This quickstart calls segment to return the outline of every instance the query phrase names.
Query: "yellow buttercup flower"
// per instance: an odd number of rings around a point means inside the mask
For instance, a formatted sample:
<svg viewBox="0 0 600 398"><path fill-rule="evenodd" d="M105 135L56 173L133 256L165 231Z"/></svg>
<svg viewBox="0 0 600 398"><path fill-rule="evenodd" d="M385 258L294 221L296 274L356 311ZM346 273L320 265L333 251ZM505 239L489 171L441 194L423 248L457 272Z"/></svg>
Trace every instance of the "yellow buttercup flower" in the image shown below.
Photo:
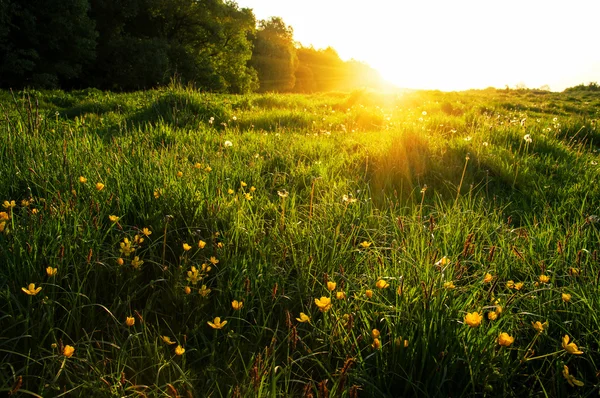
<svg viewBox="0 0 600 398"><path fill-rule="evenodd" d="M512 280L510 280L506 283L506 287L510 289L513 289L515 285L515 282Z"/></svg>
<svg viewBox="0 0 600 398"><path fill-rule="evenodd" d="M379 289L384 289L389 287L390 286L389 283L382 279L379 279L376 283L376 287Z"/></svg>
<svg viewBox="0 0 600 398"><path fill-rule="evenodd" d="M327 288L329 291L333 291L335 290L337 285L336 282L330 281L328 281L327 284Z"/></svg>
<svg viewBox="0 0 600 398"><path fill-rule="evenodd" d="M508 347L514 342L514 337L513 337L509 335L505 332L501 332L497 340L499 345L503 346Z"/></svg>
<svg viewBox="0 0 600 398"><path fill-rule="evenodd" d="M486 273L483 280L484 283L489 283L493 280L493 276L489 273Z"/></svg>
<svg viewBox="0 0 600 398"><path fill-rule="evenodd" d="M496 305L495 311L499 316L503 311L503 307L499 305Z"/></svg>
<svg viewBox="0 0 600 398"><path fill-rule="evenodd" d="M207 288L207 286L206 285L202 285L200 289L199 288L199 293L202 297L206 297L210 294L211 290L212 289Z"/></svg>
<svg viewBox="0 0 600 398"><path fill-rule="evenodd" d="M250 192L255 192L256 190L257 189L253 186L252 186L249 188Z"/></svg>
<svg viewBox="0 0 600 398"><path fill-rule="evenodd" d="M104 183L98 182L95 186L98 191L102 191L105 187Z"/></svg>
<svg viewBox="0 0 600 398"><path fill-rule="evenodd" d="M82 183L87 183L87 178L83 176L80 176L79 178L79 182Z"/></svg>
<svg viewBox="0 0 600 398"><path fill-rule="evenodd" d="M65 345L63 349L63 355L68 358L69 358L73 355L75 350L73 346L69 345Z"/></svg>
<svg viewBox="0 0 600 398"><path fill-rule="evenodd" d="M175 354L180 356L184 354L185 350L181 345L178 345L175 349Z"/></svg>
<svg viewBox="0 0 600 398"><path fill-rule="evenodd" d="M377 329L372 329L372 330L371 334L373 339L379 338L380 334L380 331Z"/></svg>
<svg viewBox="0 0 600 398"><path fill-rule="evenodd" d="M3 207L7 209L11 209L15 207L16 206L16 202L13 200L10 201L6 200L3 202Z"/></svg>
<svg viewBox="0 0 600 398"><path fill-rule="evenodd" d="M444 256L434 264L437 266L444 266L449 265L451 261L450 260L448 257Z"/></svg>
<svg viewBox="0 0 600 398"><path fill-rule="evenodd" d="M31 296L37 295L42 289L42 287L38 287L38 288L35 287L35 283L30 283L27 288L22 287L22 291Z"/></svg>
<svg viewBox="0 0 600 398"><path fill-rule="evenodd" d="M314 299L315 303L321 312L326 312L332 307L331 300L330 298L326 297L322 297L319 299Z"/></svg>
<svg viewBox="0 0 600 398"><path fill-rule="evenodd" d="M564 365L563 368L563 372L562 372L564 377L567 381L572 387L578 386L580 387L584 385L585 384L581 381L576 379L574 376L569 373L569 369L567 365Z"/></svg>
<svg viewBox="0 0 600 398"><path fill-rule="evenodd" d="M464 318L464 322L469 326L473 328L478 327L481 323L483 318L482 314L481 316L478 312L474 312L470 313L467 313Z"/></svg>
<svg viewBox="0 0 600 398"><path fill-rule="evenodd" d="M572 296L571 295L571 294L566 293L562 293L561 297L564 302L566 303L570 302Z"/></svg>
<svg viewBox="0 0 600 398"><path fill-rule="evenodd" d="M143 260L140 260L138 256L135 256L133 260L131 261L131 265L132 265L134 269L139 269L144 262Z"/></svg>
<svg viewBox="0 0 600 398"><path fill-rule="evenodd" d="M128 327L130 327L134 325L135 323L135 318L133 317L127 317L125 322Z"/></svg>
<svg viewBox="0 0 600 398"><path fill-rule="evenodd" d="M372 244L373 243L366 241L364 241L360 243L360 246L363 248L367 248L371 246Z"/></svg>
<svg viewBox="0 0 600 398"><path fill-rule="evenodd" d="M197 169L201 169L202 168L202 164L200 163L195 163L194 167Z"/></svg>
<svg viewBox="0 0 600 398"><path fill-rule="evenodd" d="M114 223L118 222L120 218L121 217L119 217L115 215L109 215L109 220Z"/></svg>
<svg viewBox="0 0 600 398"><path fill-rule="evenodd" d="M218 264L219 262L220 261L213 256L211 256L209 260L209 262L213 264L214 265Z"/></svg>
<svg viewBox="0 0 600 398"><path fill-rule="evenodd" d="M487 317L488 315L488 319L492 321L497 319L498 315L495 311L491 311L493 312L488 312Z"/></svg>
<svg viewBox="0 0 600 398"><path fill-rule="evenodd" d="M455 285L454 285L453 281L448 281L450 282L445 282L443 285L444 288L447 289L455 289Z"/></svg>
<svg viewBox="0 0 600 398"><path fill-rule="evenodd" d="M243 301L233 300L231 304L232 304L232 308L235 310L240 310L243 306Z"/></svg>
<svg viewBox="0 0 600 398"><path fill-rule="evenodd" d="M379 339L377 338L376 337L373 341L372 346L374 349L379 349L381 347L381 343Z"/></svg>
<svg viewBox="0 0 600 398"><path fill-rule="evenodd" d="M179 171L176 173L177 177L181 178L183 176L183 172Z"/></svg>
<svg viewBox="0 0 600 398"><path fill-rule="evenodd" d="M229 190L227 191L229 195L233 195L235 191L234 190L230 188L231 189L227 189Z"/></svg>
<svg viewBox="0 0 600 398"><path fill-rule="evenodd" d="M6 212L0 212L0 221L8 221L10 218L9 214Z"/></svg>
<svg viewBox="0 0 600 398"><path fill-rule="evenodd" d="M565 335L562 340L562 347L569 353L578 355L583 354L583 352L579 350L577 346L573 343L569 343L570 339L568 335Z"/></svg>
<svg viewBox="0 0 600 398"><path fill-rule="evenodd" d="M243 187L246 187L247 185L248 184L243 181L242 180L240 184L242 188Z"/></svg>
<svg viewBox="0 0 600 398"><path fill-rule="evenodd" d="M305 314L306 313L301 312L299 318L296 318L297 321L302 323L309 322L310 324L310 317Z"/></svg>
<svg viewBox="0 0 600 398"><path fill-rule="evenodd" d="M144 227L141 232L142 232L142 234L148 237L152 234L152 230L151 232L147 227Z"/></svg>
<svg viewBox="0 0 600 398"><path fill-rule="evenodd" d="M227 321L221 321L220 317L215 317L213 321L214 322L207 322L208 325L214 329L220 329L224 327L227 323Z"/></svg>
<svg viewBox="0 0 600 398"><path fill-rule="evenodd" d="M523 282L517 282L519 283L515 283L514 288L517 290L521 290L524 284Z"/></svg>
<svg viewBox="0 0 600 398"><path fill-rule="evenodd" d="M172 341L169 336L161 336L162 341L169 345L172 345L176 343Z"/></svg>
<svg viewBox="0 0 600 398"><path fill-rule="evenodd" d="M541 323L540 321L537 321L532 323L533 328L539 333L542 333L548 326L548 322Z"/></svg>
<svg viewBox="0 0 600 398"><path fill-rule="evenodd" d="M123 258L118 258L117 261L116 261L119 266L121 266L125 263L124 262Z"/></svg>
<svg viewBox="0 0 600 398"><path fill-rule="evenodd" d="M341 291L337 291L339 292L336 292L336 298L341 300L346 299L346 295L345 292Z"/></svg>
<svg viewBox="0 0 600 398"><path fill-rule="evenodd" d="M188 251L192 248L191 247L189 244L185 243L183 243L183 247L184 251Z"/></svg>
<svg viewBox="0 0 600 398"><path fill-rule="evenodd" d="M366 290L365 294L367 297L367 298L371 299L373 295L373 291L371 290Z"/></svg>
<svg viewBox="0 0 600 398"><path fill-rule="evenodd" d="M550 281L550 277L547 275L540 275L539 277L539 281L542 283L548 283Z"/></svg>
<svg viewBox="0 0 600 398"><path fill-rule="evenodd" d="M191 288L189 286L185 286L184 289L184 293L186 294L190 294L191 292Z"/></svg>
<svg viewBox="0 0 600 398"><path fill-rule="evenodd" d="M253 199L253 196L249 193L245 193L244 195L245 199L249 201Z"/></svg>
<svg viewBox="0 0 600 398"><path fill-rule="evenodd" d="M58 270L56 269L58 268L53 268L50 266L49 265L46 269L46 272L49 277L52 277L56 275Z"/></svg>
<svg viewBox="0 0 600 398"><path fill-rule="evenodd" d="M198 247L201 249L202 249L206 246L206 242L202 240L201 239L198 243Z"/></svg>

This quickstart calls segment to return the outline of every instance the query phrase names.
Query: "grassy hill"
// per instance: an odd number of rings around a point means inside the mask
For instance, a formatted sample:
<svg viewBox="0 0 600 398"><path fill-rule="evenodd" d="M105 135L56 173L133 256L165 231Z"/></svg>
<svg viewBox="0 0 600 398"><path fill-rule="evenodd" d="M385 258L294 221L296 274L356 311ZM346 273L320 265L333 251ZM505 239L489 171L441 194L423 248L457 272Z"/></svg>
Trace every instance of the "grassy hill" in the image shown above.
<svg viewBox="0 0 600 398"><path fill-rule="evenodd" d="M303 95L214 95L173 87L161 90L124 94L95 91L0 92L0 315L0 391L32 396L316 396L509 396L526 394L544 396L589 395L599 391L600 350L600 246L599 130L600 93L485 90L454 93L418 92L397 95L362 92Z"/></svg>

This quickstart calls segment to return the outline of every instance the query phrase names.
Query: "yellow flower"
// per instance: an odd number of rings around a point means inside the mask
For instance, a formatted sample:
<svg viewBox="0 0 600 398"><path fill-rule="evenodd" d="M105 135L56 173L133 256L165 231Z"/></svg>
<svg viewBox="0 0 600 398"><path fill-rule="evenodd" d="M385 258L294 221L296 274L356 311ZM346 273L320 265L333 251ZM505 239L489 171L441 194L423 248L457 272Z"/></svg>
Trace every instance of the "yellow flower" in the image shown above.
<svg viewBox="0 0 600 398"><path fill-rule="evenodd" d="M244 195L246 200L250 201L253 198L251 194L250 196L250 193L245 193Z"/></svg>
<svg viewBox="0 0 600 398"><path fill-rule="evenodd" d="M489 273L486 273L483 280L484 283L488 283L492 281L493 280L493 276Z"/></svg>
<svg viewBox="0 0 600 398"><path fill-rule="evenodd" d="M13 200L9 201L5 200L3 203L3 207L7 209L11 209L15 207L16 206L16 202Z"/></svg>
<svg viewBox="0 0 600 398"><path fill-rule="evenodd" d="M539 277L539 281L542 283L548 283L550 281L550 277L546 275L540 275Z"/></svg>
<svg viewBox="0 0 600 398"><path fill-rule="evenodd" d="M31 200L22 199L24 200L21 201L21 206L26 207L27 207L31 204Z"/></svg>
<svg viewBox="0 0 600 398"><path fill-rule="evenodd" d="M69 358L73 355L75 350L73 346L68 345L64 345L66 346L63 349L63 355L68 358Z"/></svg>
<svg viewBox="0 0 600 398"><path fill-rule="evenodd" d="M153 193L154 198L157 199L161 196L161 192L159 190L155 190Z"/></svg>
<svg viewBox="0 0 600 398"><path fill-rule="evenodd" d="M445 282L443 285L444 288L447 289L455 289L455 285L454 285L453 281L448 281L450 282Z"/></svg>
<svg viewBox="0 0 600 398"><path fill-rule="evenodd" d="M573 343L569 343L570 339L568 335L565 335L562 340L562 347L568 352L572 354L583 354L583 352L579 350L577 346Z"/></svg>
<svg viewBox="0 0 600 398"><path fill-rule="evenodd" d="M227 191L229 195L233 195L234 194L234 190L230 188L231 189L227 189L229 190Z"/></svg>
<svg viewBox="0 0 600 398"><path fill-rule="evenodd" d="M376 287L379 289L384 289L389 287L389 283L388 283L384 280L383 279L379 279L376 283Z"/></svg>
<svg viewBox="0 0 600 398"><path fill-rule="evenodd" d="M251 186L249 190L251 191L249 192L253 192L257 189L253 186Z"/></svg>
<svg viewBox="0 0 600 398"><path fill-rule="evenodd" d="M366 290L365 294L367 297L367 298L371 299L373 295L373 291L371 290Z"/></svg>
<svg viewBox="0 0 600 398"><path fill-rule="evenodd" d="M23 287L22 290L22 291L31 296L37 295L42 289L42 287L40 287L36 288L34 283L30 283L27 289Z"/></svg>
<svg viewBox="0 0 600 398"><path fill-rule="evenodd" d="M372 329L372 330L371 334L373 339L379 338L380 334L380 331L377 329Z"/></svg>
<svg viewBox="0 0 600 398"><path fill-rule="evenodd" d="M206 242L202 240L201 239L198 243L198 247L201 249L202 249L206 246Z"/></svg>
<svg viewBox="0 0 600 398"><path fill-rule="evenodd" d="M171 345L175 344L175 342L174 342L169 338L171 337L164 335L166 336L161 336L161 338L166 344Z"/></svg>
<svg viewBox="0 0 600 398"><path fill-rule="evenodd" d="M212 168L210 166L206 166L205 171L207 172L211 172L212 170Z"/></svg>
<svg viewBox="0 0 600 398"><path fill-rule="evenodd" d="M541 323L540 321L537 321L532 323L533 328L539 333L542 333L548 326L548 322Z"/></svg>
<svg viewBox="0 0 600 398"><path fill-rule="evenodd" d="M580 387L584 385L583 381L578 380L572 375L570 375L567 365L563 365L563 375L569 384L573 387L578 386Z"/></svg>
<svg viewBox="0 0 600 398"><path fill-rule="evenodd" d="M31 210L32 214L38 214L39 210L35 208Z"/></svg>
<svg viewBox="0 0 600 398"><path fill-rule="evenodd" d="M183 176L183 172L179 171L176 173L177 177L181 178Z"/></svg>
<svg viewBox="0 0 600 398"><path fill-rule="evenodd" d="M117 260L117 264L120 266L121 266L125 263L124 262L123 258L118 258Z"/></svg>
<svg viewBox="0 0 600 398"><path fill-rule="evenodd" d="M580 270L578 268L570 267L568 271L569 275L574 276L579 276L580 272Z"/></svg>
<svg viewBox="0 0 600 398"><path fill-rule="evenodd" d="M213 256L211 256L209 260L209 262L213 264L214 265L218 264L219 262L220 261Z"/></svg>
<svg viewBox="0 0 600 398"><path fill-rule="evenodd" d="M488 312L488 319L492 321L497 319L498 315L495 311L491 311L493 312Z"/></svg>
<svg viewBox="0 0 600 398"><path fill-rule="evenodd" d="M10 217L7 212L0 212L0 221L7 221L11 218Z"/></svg>
<svg viewBox="0 0 600 398"><path fill-rule="evenodd" d="M235 310L240 310L243 306L243 301L233 300L231 304L232 304L232 308Z"/></svg>
<svg viewBox="0 0 600 398"><path fill-rule="evenodd" d="M127 317L125 322L128 327L130 327L134 325L135 323L135 318L133 317Z"/></svg>
<svg viewBox="0 0 600 398"><path fill-rule="evenodd" d="M142 232L142 234L148 237L153 233L146 227L144 227L141 232Z"/></svg>
<svg viewBox="0 0 600 398"><path fill-rule="evenodd" d="M409 346L409 342L406 338L403 343L405 348L407 348Z"/></svg>
<svg viewBox="0 0 600 398"><path fill-rule="evenodd" d="M219 249L224 247L224 244L222 242L218 242L217 244L217 248L219 248Z"/></svg>
<svg viewBox="0 0 600 398"><path fill-rule="evenodd" d="M199 293L202 297L206 297L210 294L211 290L212 289L207 288L207 286L206 285L202 285L201 289L199 289Z"/></svg>
<svg viewBox="0 0 600 398"><path fill-rule="evenodd" d="M247 185L248 184L243 181L242 180L240 184L242 188L243 187L246 187Z"/></svg>
<svg viewBox="0 0 600 398"><path fill-rule="evenodd" d="M144 261L139 259L138 255L137 257L136 255L132 261L131 260L131 265L132 265L134 269L139 269L142 264L143 266Z"/></svg>
<svg viewBox="0 0 600 398"><path fill-rule="evenodd" d="M363 248L367 248L371 246L372 244L373 243L366 241L364 241L360 243L360 246Z"/></svg>
<svg viewBox="0 0 600 398"><path fill-rule="evenodd" d="M207 322L208 325L214 329L220 329L224 327L227 323L227 321L223 321L222 323L220 317L215 317L213 321L214 322Z"/></svg>
<svg viewBox="0 0 600 398"><path fill-rule="evenodd" d="M79 182L82 183L87 183L87 178L83 176L80 176L79 178Z"/></svg>
<svg viewBox="0 0 600 398"><path fill-rule="evenodd" d="M98 191L102 191L105 187L104 183L98 182L95 186Z"/></svg>
<svg viewBox="0 0 600 398"><path fill-rule="evenodd" d="M503 311L503 307L499 305L496 305L495 313L496 312L499 316Z"/></svg>
<svg viewBox="0 0 600 398"><path fill-rule="evenodd" d="M379 339L377 338L376 337L373 341L372 346L374 349L379 349L381 347L381 343Z"/></svg>
<svg viewBox="0 0 600 398"><path fill-rule="evenodd" d="M514 288L517 290L521 290L524 284L523 282L517 282L519 283L515 283Z"/></svg>
<svg viewBox="0 0 600 398"><path fill-rule="evenodd" d="M331 301L331 299L327 297L322 297L319 299L314 299L315 303L321 312L325 312L329 310L332 306Z"/></svg>
<svg viewBox="0 0 600 398"><path fill-rule="evenodd" d="M115 215L109 215L109 220L114 223L118 222L120 218L121 217L119 217Z"/></svg>
<svg viewBox="0 0 600 398"><path fill-rule="evenodd" d="M505 332L501 332L497 340L499 345L503 346L508 347L514 342L514 337L513 337L509 335Z"/></svg>
<svg viewBox="0 0 600 398"><path fill-rule="evenodd" d="M481 316L478 312L474 312L470 313L467 313L464 318L464 322L469 326L473 328L478 327L481 323L483 318L482 314Z"/></svg>
<svg viewBox="0 0 600 398"><path fill-rule="evenodd" d="M57 273L57 268L53 268L50 266L49 265L46 269L46 272L49 277L55 276Z"/></svg>
<svg viewBox="0 0 600 398"><path fill-rule="evenodd" d="M185 294L190 294L191 292L191 288L189 286L185 286L184 291Z"/></svg>
<svg viewBox="0 0 600 398"><path fill-rule="evenodd" d="M336 298L342 300L342 299L346 299L346 295L345 292L341 291L337 291L339 292L336 292Z"/></svg>
<svg viewBox="0 0 600 398"><path fill-rule="evenodd" d="M180 356L184 354L185 350L181 345L178 345L175 349L175 354Z"/></svg>
<svg viewBox="0 0 600 398"><path fill-rule="evenodd" d="M4 231L6 226L6 221L2 221L1 223L0 221L0 233Z"/></svg>
<svg viewBox="0 0 600 398"><path fill-rule="evenodd" d="M440 260L435 263L436 266L445 266L450 264L450 259L445 256L443 256Z"/></svg>
<svg viewBox="0 0 600 398"><path fill-rule="evenodd" d="M192 248L191 247L189 244L185 243L183 243L183 247L184 251L188 251Z"/></svg>
<svg viewBox="0 0 600 398"><path fill-rule="evenodd" d="M510 280L506 283L506 287L509 289L513 289L515 285L514 281L512 280Z"/></svg>
<svg viewBox="0 0 600 398"><path fill-rule="evenodd" d="M301 312L299 318L296 318L297 321L302 323L309 322L310 324L310 317L305 314L306 313Z"/></svg>
<svg viewBox="0 0 600 398"><path fill-rule="evenodd" d="M561 298L562 296L562 300L566 303L570 302L572 296L571 295L571 294L566 293L562 293Z"/></svg>
<svg viewBox="0 0 600 398"><path fill-rule="evenodd" d="M194 167L197 169L198 169L202 168L202 164L200 163L195 163Z"/></svg>
<svg viewBox="0 0 600 398"><path fill-rule="evenodd" d="M336 283L332 281L328 281L327 284L327 288L329 291L333 291L335 290L337 285Z"/></svg>

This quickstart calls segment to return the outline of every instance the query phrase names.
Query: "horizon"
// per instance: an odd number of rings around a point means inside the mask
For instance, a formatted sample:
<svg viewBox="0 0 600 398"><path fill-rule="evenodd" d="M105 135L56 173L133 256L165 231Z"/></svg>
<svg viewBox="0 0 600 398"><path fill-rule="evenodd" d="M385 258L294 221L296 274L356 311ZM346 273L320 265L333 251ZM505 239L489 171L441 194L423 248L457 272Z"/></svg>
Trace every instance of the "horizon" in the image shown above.
<svg viewBox="0 0 600 398"><path fill-rule="evenodd" d="M471 0L461 0L452 4L436 0L431 0L417 4L382 0L374 0L369 8L361 7L362 2L333 0L322 2L307 0L301 6L286 0L238 0L237 4L242 8L251 8L258 20L279 17L294 30L294 39L302 45L318 48L333 47L344 60L352 59L366 63L378 71L386 81L399 88L422 90L460 91L474 89L515 87L538 88L546 86L552 91L562 91L566 88L600 80L600 54L594 53L594 17L600 10L600 4L585 0L574 1L567 8L558 2L535 1L525 4L512 0L503 3L501 8Z"/></svg>

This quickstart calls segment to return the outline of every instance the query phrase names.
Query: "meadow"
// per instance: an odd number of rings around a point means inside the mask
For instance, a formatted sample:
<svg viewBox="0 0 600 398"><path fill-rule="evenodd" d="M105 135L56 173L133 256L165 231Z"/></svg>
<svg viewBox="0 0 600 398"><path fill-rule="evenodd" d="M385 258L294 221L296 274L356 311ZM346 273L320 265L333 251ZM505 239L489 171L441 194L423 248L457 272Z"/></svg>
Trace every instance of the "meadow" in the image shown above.
<svg viewBox="0 0 600 398"><path fill-rule="evenodd" d="M93 90L0 92L0 394L52 397L248 397L519 396L588 396L600 392L600 170L599 93L590 92L555 93L531 90L488 90L451 93L417 91L397 94L356 91L349 93L216 95L173 85L165 89L123 94Z"/></svg>

